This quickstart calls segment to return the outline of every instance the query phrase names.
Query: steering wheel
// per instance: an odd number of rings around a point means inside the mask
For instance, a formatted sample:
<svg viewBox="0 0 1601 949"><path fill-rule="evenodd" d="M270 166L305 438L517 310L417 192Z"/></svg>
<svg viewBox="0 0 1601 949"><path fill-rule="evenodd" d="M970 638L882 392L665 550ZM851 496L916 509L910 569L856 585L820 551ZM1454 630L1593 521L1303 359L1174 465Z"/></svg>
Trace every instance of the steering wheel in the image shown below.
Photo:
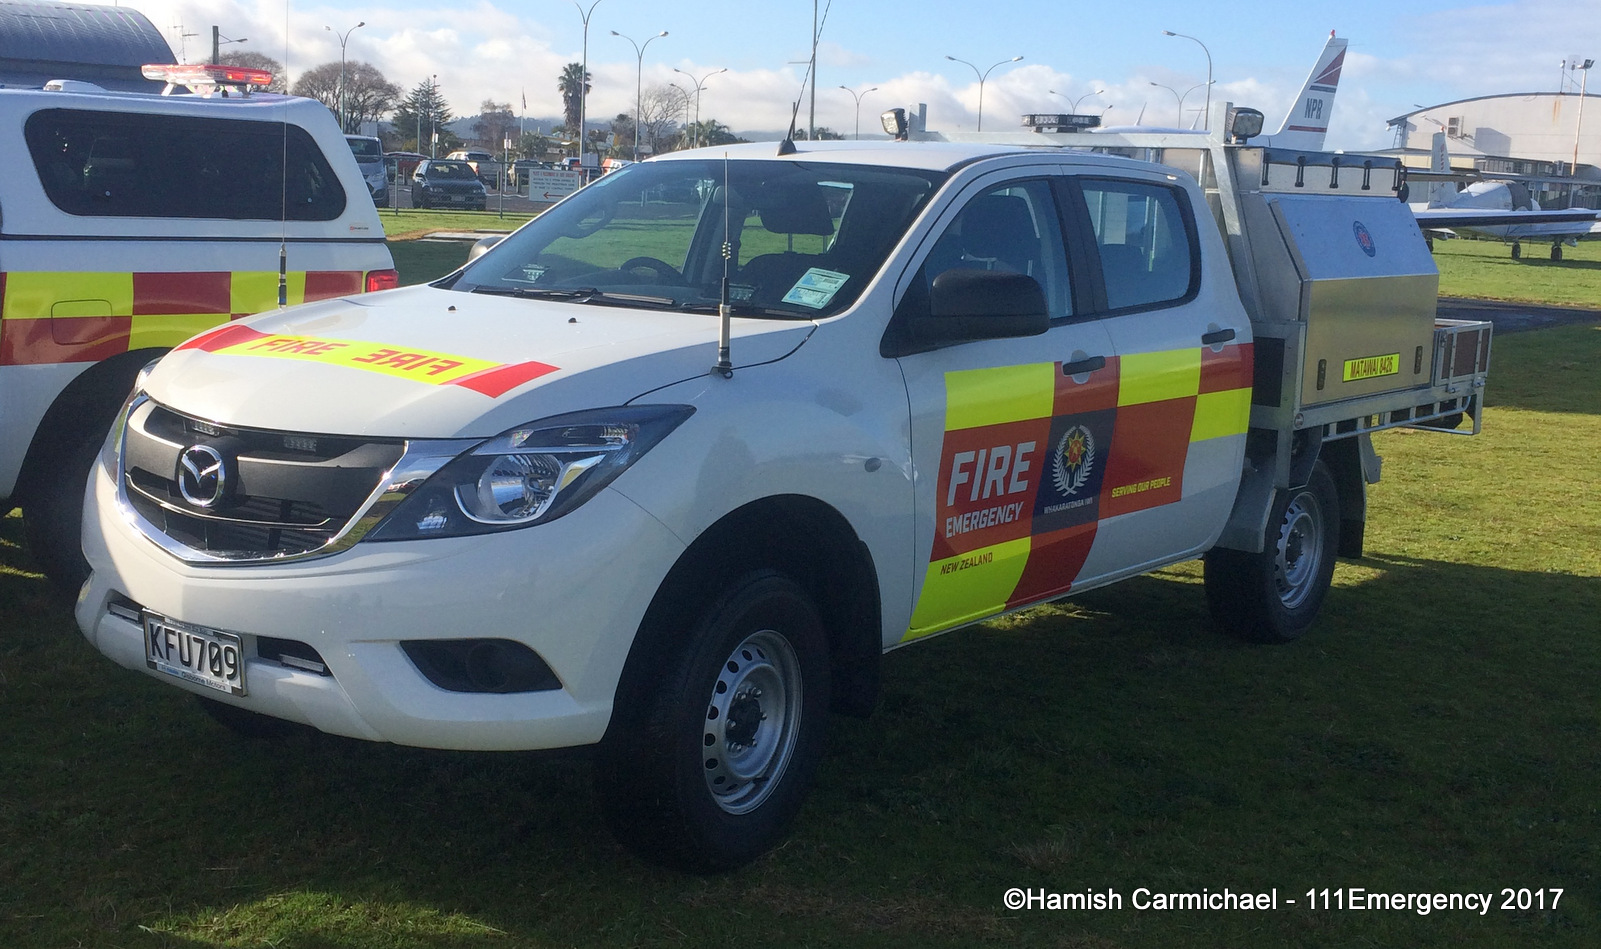
<svg viewBox="0 0 1601 949"><path fill-rule="evenodd" d="M648 270L657 275L659 282L669 281L681 282L683 278L681 273L669 264L656 258L645 256L640 256L629 259L619 266L618 270L622 272L629 272L638 269Z"/></svg>

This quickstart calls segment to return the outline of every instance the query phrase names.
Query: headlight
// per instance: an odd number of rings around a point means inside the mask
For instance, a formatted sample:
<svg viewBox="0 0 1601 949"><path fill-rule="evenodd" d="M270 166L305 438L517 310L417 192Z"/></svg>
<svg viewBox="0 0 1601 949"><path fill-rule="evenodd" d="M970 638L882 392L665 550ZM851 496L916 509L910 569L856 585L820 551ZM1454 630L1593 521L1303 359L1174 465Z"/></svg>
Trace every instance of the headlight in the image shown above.
<svg viewBox="0 0 1601 949"><path fill-rule="evenodd" d="M147 380L159 360L159 357L147 363L137 375L133 386L122 408L115 417L108 436L101 449L100 460L114 478L119 476L121 455L127 420L131 411L146 399L144 391Z"/></svg>
<svg viewBox="0 0 1601 949"><path fill-rule="evenodd" d="M491 533L549 522L581 506L694 412L691 406L642 406L599 409L546 419L513 429L481 444L444 465L394 508L365 538L368 542Z"/></svg>

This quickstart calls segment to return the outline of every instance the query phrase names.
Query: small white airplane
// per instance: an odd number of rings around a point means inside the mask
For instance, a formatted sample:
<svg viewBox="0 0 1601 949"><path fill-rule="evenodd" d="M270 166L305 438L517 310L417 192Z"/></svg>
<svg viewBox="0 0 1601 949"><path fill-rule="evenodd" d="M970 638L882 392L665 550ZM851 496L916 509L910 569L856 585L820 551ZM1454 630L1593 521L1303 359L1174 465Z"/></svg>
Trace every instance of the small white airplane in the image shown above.
<svg viewBox="0 0 1601 949"><path fill-rule="evenodd" d="M1251 139L1251 145L1310 151L1321 151L1325 139L1348 43L1347 39L1337 38L1332 30L1328 39L1306 80L1291 104L1278 131ZM1148 126L1136 124L1087 129L1092 133L1164 133L1187 132L1203 134L1200 130Z"/></svg>
<svg viewBox="0 0 1601 949"><path fill-rule="evenodd" d="M1413 212L1426 236L1433 236L1430 232L1462 232L1510 243L1512 258L1521 258L1521 242L1526 241L1551 241L1550 260L1562 260L1562 245L1574 246L1579 239L1601 237L1601 212L1580 208L1557 211L1544 210L1535 205L1526 186L1520 182L1509 180L1480 180L1458 191L1449 182L1432 186L1429 201L1412 205ZM1445 132L1433 135L1430 179L1439 180L1451 175Z"/></svg>

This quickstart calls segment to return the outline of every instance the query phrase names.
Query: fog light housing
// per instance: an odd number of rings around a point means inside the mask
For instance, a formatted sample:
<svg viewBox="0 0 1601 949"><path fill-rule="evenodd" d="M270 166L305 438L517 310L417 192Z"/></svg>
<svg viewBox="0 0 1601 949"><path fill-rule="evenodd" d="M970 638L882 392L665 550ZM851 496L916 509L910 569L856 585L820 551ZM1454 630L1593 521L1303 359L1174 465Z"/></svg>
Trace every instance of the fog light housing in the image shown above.
<svg viewBox="0 0 1601 949"><path fill-rule="evenodd" d="M561 684L551 669L538 654L523 644L505 639L473 638L454 640L423 640L401 641L400 646L419 671L432 683L442 689L454 692L507 694L511 693L549 691L561 688Z"/></svg>

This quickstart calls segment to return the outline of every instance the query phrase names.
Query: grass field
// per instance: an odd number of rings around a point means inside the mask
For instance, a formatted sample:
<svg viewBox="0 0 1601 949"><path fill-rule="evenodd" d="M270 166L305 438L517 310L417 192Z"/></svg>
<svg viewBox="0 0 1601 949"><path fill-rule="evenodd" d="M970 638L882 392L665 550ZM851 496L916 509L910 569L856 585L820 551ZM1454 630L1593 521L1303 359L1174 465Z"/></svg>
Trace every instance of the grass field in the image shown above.
<svg viewBox="0 0 1601 949"><path fill-rule="evenodd" d="M1596 308L1601 305L1601 241L1584 241L1573 247L1563 247L1564 261L1555 262L1548 259L1549 245L1525 243L1523 259L1511 259L1509 245L1485 241L1451 240L1435 242L1435 258L1441 273L1440 295L1447 296L1505 300Z"/></svg>
<svg viewBox="0 0 1601 949"><path fill-rule="evenodd" d="M1260 946L1591 946L1601 944L1601 796L1595 791L1601 755L1601 500L1594 484L1601 447L1601 328L1590 324L1497 338L1485 434L1475 439L1398 431L1377 437L1386 479L1372 491L1366 558L1341 563L1319 627L1299 643L1277 648L1243 646L1210 632L1194 563L890 654L880 708L868 722L837 718L818 785L789 843L743 872L716 878L688 878L639 864L600 831L584 753L472 755L406 749L307 734L276 742L248 742L210 722L182 692L116 667L89 648L29 563L15 514L0 527L0 947L397 947L810 945L1115 947ZM1305 891L1354 887L1383 893L1491 893L1495 909L1479 913L1308 909ZM1159 892L1278 891L1276 912L1136 911L1136 889ZM1001 900L1009 887L1120 894L1121 910L1008 911ZM1502 910L1502 889L1529 889L1530 908Z"/></svg>

